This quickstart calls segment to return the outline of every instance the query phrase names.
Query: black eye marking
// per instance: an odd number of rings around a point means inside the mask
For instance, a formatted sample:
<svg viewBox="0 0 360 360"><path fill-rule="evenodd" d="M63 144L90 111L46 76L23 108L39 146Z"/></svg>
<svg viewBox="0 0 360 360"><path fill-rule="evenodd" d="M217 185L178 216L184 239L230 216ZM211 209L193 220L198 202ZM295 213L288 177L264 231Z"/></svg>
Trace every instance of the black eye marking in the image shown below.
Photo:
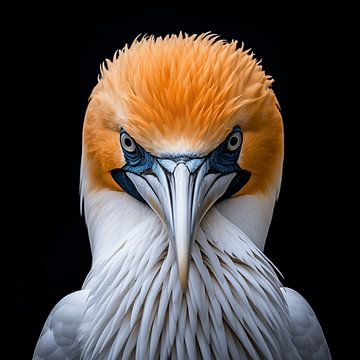
<svg viewBox="0 0 360 360"><path fill-rule="evenodd" d="M117 184L121 186L123 190L141 202L146 203L145 201L139 193L134 185L127 175L127 172L131 172L139 175L146 172L151 171L153 164L154 159L153 159L152 155L147 152L138 144L135 141L124 129L121 129L120 136L120 144L123 151L124 161L125 159L125 165L121 168L112 169L110 172L113 178Z"/></svg>
<svg viewBox="0 0 360 360"><path fill-rule="evenodd" d="M232 180L224 194L219 198L217 202L229 198L234 194L235 194L243 188L249 180L251 176L250 172L246 170L244 170L239 167L239 170L237 171L235 176L233 180Z"/></svg>
<svg viewBox="0 0 360 360"><path fill-rule="evenodd" d="M241 189L249 180L251 176L250 172L240 167L238 161L243 141L243 135L240 127L236 126L228 136L213 152L209 154L209 172L226 174L230 173L234 173L236 174L224 194L219 198L217 202L230 197Z"/></svg>
<svg viewBox="0 0 360 360"><path fill-rule="evenodd" d="M239 169L238 162L239 157L241 148L242 140L242 133L240 127L236 126L233 130L223 142L213 151L208 155L210 168L211 168L218 172L225 173L235 172Z"/></svg>

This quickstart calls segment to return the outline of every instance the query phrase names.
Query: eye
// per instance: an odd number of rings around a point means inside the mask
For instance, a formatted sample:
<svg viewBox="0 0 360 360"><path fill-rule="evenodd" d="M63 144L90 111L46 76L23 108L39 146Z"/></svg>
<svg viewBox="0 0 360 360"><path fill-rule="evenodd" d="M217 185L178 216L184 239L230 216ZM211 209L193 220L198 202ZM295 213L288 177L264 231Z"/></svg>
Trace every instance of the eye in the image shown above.
<svg viewBox="0 0 360 360"><path fill-rule="evenodd" d="M242 141L242 135L240 132L236 132L232 134L228 140L227 146L227 150L230 151L234 151L238 150L241 145Z"/></svg>
<svg viewBox="0 0 360 360"><path fill-rule="evenodd" d="M124 150L130 153L135 152L136 148L136 145L134 140L126 133L122 133L120 139L121 145Z"/></svg>

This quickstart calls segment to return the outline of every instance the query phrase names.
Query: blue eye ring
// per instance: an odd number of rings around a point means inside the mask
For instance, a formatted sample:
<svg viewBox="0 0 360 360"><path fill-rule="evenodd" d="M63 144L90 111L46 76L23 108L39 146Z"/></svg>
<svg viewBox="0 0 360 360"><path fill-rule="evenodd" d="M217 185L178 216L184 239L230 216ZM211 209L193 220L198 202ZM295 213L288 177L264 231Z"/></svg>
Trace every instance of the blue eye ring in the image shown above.
<svg viewBox="0 0 360 360"><path fill-rule="evenodd" d="M152 156L145 151L124 129L121 129L119 142L122 149L123 156L126 164L122 167L127 171L140 172L146 170L147 165L153 162Z"/></svg>

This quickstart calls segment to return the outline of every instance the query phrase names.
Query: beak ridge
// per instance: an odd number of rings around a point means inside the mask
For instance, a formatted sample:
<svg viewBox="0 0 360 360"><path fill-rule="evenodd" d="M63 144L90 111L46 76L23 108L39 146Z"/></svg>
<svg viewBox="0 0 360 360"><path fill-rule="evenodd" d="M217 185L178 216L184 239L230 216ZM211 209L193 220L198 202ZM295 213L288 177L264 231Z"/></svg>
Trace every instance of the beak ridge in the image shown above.
<svg viewBox="0 0 360 360"><path fill-rule="evenodd" d="M129 172L127 174L140 194L158 215L167 228L172 244L175 249L180 283L184 292L186 292L191 250L199 224L210 208L225 192L230 183L234 177L235 173L224 174L214 173L208 173L208 167L207 162L202 161L196 169L192 166L188 167L186 162L182 161L173 164L172 168L162 166L160 158L153 169L153 173L141 174L140 175Z"/></svg>
<svg viewBox="0 0 360 360"><path fill-rule="evenodd" d="M175 247L179 274L180 282L184 291L187 285L190 252L190 248L193 241L195 224L192 220L192 201L194 175L190 173L185 163L179 163L174 170L171 183L172 205L173 224L172 237Z"/></svg>

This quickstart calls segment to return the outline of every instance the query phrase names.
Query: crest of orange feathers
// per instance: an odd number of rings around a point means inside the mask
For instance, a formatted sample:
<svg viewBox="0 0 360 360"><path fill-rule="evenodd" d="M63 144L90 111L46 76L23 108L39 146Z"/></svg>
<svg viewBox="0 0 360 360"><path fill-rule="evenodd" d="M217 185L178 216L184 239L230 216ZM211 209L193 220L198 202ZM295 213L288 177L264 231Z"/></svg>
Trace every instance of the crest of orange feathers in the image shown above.
<svg viewBox="0 0 360 360"><path fill-rule="evenodd" d="M122 166L122 160L114 155L119 153L118 130L123 127L142 146L155 156L179 152L204 156L219 145L235 125L239 125L244 133L244 143L239 161L242 167L259 176L255 177L244 187L243 191L260 191L265 189L267 183L276 180L279 166L282 159L282 123L277 101L271 87L273 80L265 74L260 64L249 50L237 46L237 41L226 42L213 34L189 35L181 33L177 35L169 35L163 38L151 36L135 40L130 47L126 46L116 52L112 60L106 60L102 66L98 84L93 90L86 117L84 134L85 158L94 158L97 177L107 173L109 169ZM107 183L114 185L109 176L105 175L108 179Z"/></svg>

